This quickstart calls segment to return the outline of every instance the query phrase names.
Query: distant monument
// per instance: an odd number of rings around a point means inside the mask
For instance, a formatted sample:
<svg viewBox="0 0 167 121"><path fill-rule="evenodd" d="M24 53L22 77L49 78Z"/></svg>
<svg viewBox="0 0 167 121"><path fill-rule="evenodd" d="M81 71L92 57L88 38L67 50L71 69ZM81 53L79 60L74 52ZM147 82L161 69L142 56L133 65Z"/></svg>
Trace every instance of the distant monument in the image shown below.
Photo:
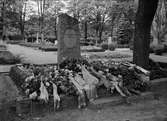
<svg viewBox="0 0 167 121"><path fill-rule="evenodd" d="M61 14L60 16L59 14L58 25L58 64L59 64L63 61L68 58L79 58L81 57L80 50L80 34L79 29L78 20L69 16L66 14Z"/></svg>
<svg viewBox="0 0 167 121"><path fill-rule="evenodd" d="M111 44L112 44L112 37L108 37L108 45Z"/></svg>

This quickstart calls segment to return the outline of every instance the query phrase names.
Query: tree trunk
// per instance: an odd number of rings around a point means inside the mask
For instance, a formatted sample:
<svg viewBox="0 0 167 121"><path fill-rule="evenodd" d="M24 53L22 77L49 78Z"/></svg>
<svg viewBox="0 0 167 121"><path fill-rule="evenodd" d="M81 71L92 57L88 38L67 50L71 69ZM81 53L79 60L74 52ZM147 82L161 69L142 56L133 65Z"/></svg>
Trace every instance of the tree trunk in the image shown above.
<svg viewBox="0 0 167 121"><path fill-rule="evenodd" d="M0 40L2 40L3 36L2 38L3 34L3 17L1 15L0 20Z"/></svg>
<svg viewBox="0 0 167 121"><path fill-rule="evenodd" d="M54 28L55 32L55 37L57 41L57 15L55 18L55 30Z"/></svg>
<svg viewBox="0 0 167 121"><path fill-rule="evenodd" d="M85 20L84 23L84 36L86 42L87 40L87 20Z"/></svg>
<svg viewBox="0 0 167 121"><path fill-rule="evenodd" d="M98 44L98 30L99 30L97 26L95 30L96 36L96 47Z"/></svg>
<svg viewBox="0 0 167 121"><path fill-rule="evenodd" d="M39 33L37 31L36 39L36 43L39 43Z"/></svg>
<svg viewBox="0 0 167 121"><path fill-rule="evenodd" d="M24 27L23 20L22 15L23 17L23 12L21 11L20 15L21 13L20 18L20 31L22 39L24 39Z"/></svg>
<svg viewBox="0 0 167 121"><path fill-rule="evenodd" d="M23 41L25 38L25 19L26 13L27 3L24 3L24 1L22 1L22 7L20 13L20 25L21 23L20 28L21 34ZM23 7L24 5L24 9Z"/></svg>
<svg viewBox="0 0 167 121"><path fill-rule="evenodd" d="M103 28L102 22L100 22L99 27L99 42L103 41L102 40L102 36Z"/></svg>
<svg viewBox="0 0 167 121"><path fill-rule="evenodd" d="M137 64L137 65L147 69L149 64L149 53L150 35L151 27L154 16L157 8L158 2L158 0L139 0L139 4L136 16L135 25L134 45L133 58L134 63Z"/></svg>
<svg viewBox="0 0 167 121"><path fill-rule="evenodd" d="M105 16L104 18L104 15L101 22L100 22L99 35L99 41L102 42L102 37L103 31L104 27L103 29L104 23Z"/></svg>
<svg viewBox="0 0 167 121"><path fill-rule="evenodd" d="M111 28L110 32L110 36L113 37L113 33L114 27L113 21L111 26L110 30Z"/></svg>
<svg viewBox="0 0 167 121"><path fill-rule="evenodd" d="M4 34L5 36L4 32L5 34L4 29L5 25L4 21L5 15L5 1L3 1L2 4L1 12L0 25L0 40L3 40L4 38Z"/></svg>
<svg viewBox="0 0 167 121"><path fill-rule="evenodd" d="M102 42L102 39L103 27L102 27L99 32L99 42Z"/></svg>

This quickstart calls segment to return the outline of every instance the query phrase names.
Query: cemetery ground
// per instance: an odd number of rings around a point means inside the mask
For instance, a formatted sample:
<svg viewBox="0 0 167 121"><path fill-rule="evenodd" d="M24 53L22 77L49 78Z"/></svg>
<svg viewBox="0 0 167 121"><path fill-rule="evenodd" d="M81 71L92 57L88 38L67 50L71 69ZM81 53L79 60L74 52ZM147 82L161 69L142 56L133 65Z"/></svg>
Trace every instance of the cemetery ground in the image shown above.
<svg viewBox="0 0 167 121"><path fill-rule="evenodd" d="M18 55L22 57L25 64L26 63L39 64L53 64L57 63L57 51L42 51L36 48L28 47L18 45L14 45L10 44L8 46L8 50L15 55ZM85 55L91 55L92 59L95 58L107 58L111 57L116 58L122 58L120 57L126 58L130 60L132 60L132 55L133 55L131 50L127 49L116 49L115 51L103 52L84 52L80 53L84 56ZM167 56L161 56L153 54L150 54L150 58L154 60L156 62L160 62L167 63ZM94 47L90 47L89 46L90 50L93 48L94 50ZM97 47L96 49L98 49Z"/></svg>
<svg viewBox="0 0 167 121"><path fill-rule="evenodd" d="M20 116L16 115L15 112L9 111L5 114L8 118L6 119L11 119L8 121L166 121L167 119L167 92L166 94L167 88L167 81L166 81L161 84L155 85L153 90L156 95L156 98L152 100L143 100L135 102L129 104L125 104L114 106L104 106L103 108L99 109L86 108L84 109L65 109L61 111L52 112L48 111L48 110L42 113L37 112L33 112L33 114L24 115ZM8 87L10 91L12 91L10 86L6 85L4 88ZM4 81L3 85L7 82L6 77Z"/></svg>
<svg viewBox="0 0 167 121"><path fill-rule="evenodd" d="M133 102L129 104L124 104L116 106L104 106L103 108L99 109L93 109L89 108L78 110L80 109L66 109L62 111L52 112L47 111L44 113L40 113L35 112L34 111L32 115L25 115L19 116L14 113L16 112L7 112L6 116L8 117L12 117L11 120L24 121L54 121L52 120L59 121L166 121L167 119L167 92L166 94L167 88L167 84L165 81L165 83L158 85L157 84L153 90L154 94L156 94L156 98L152 100L142 100L137 102ZM8 45L8 50L14 54L15 55L21 55L24 59L25 62L33 63L38 64L42 64L47 62L49 64L54 63L57 58L57 53L55 52L45 52L33 48L25 47L18 45ZM3 82L1 80L0 88L1 92L0 92L2 100L1 100L3 104L6 100L3 99L9 99L14 98L17 94L17 89L10 85L13 85L9 79L6 76L2 75L0 77ZM101 58L98 56L106 57L106 59L108 55L113 56L117 56L118 59L124 56L131 60L132 54L129 50L123 50L123 51L118 49L118 50L111 52L101 52L81 53L84 55L95 55L91 57L93 58ZM166 62L166 57L151 55L152 56L150 57L155 59L153 60Z"/></svg>
<svg viewBox="0 0 167 121"><path fill-rule="evenodd" d="M115 106L111 106L105 107L99 110L93 110L89 109L77 110L79 109L68 110L60 112L50 114L46 114L45 116L40 119L40 121L166 121L167 119L167 98L165 86L158 91L161 95L160 99L156 100L149 100L141 102L135 103L133 103L129 105L123 104L125 105Z"/></svg>

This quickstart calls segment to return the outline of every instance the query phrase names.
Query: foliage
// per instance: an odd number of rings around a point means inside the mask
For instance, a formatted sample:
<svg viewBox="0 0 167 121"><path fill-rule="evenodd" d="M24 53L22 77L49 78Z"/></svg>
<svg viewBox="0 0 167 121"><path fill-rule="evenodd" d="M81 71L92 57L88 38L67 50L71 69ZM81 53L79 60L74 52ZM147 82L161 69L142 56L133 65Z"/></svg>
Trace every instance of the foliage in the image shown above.
<svg viewBox="0 0 167 121"><path fill-rule="evenodd" d="M129 22L122 13L121 19L120 17L117 33L117 37L116 40L117 38L117 43L120 44L129 44L130 40L132 36L132 30L133 32L132 28L129 27L131 27Z"/></svg>
<svg viewBox="0 0 167 121"><path fill-rule="evenodd" d="M114 51L116 47L116 44L114 43L112 43L108 45L108 49L112 51Z"/></svg>
<svg viewBox="0 0 167 121"><path fill-rule="evenodd" d="M57 69L57 65L49 65L45 66L33 65L28 65L26 64L22 65L18 65L11 68L10 75L18 87L22 91L24 95L30 98L32 96L29 96L35 92L37 93L34 99L39 100L39 96L41 95L42 91L40 90L41 82L43 83L49 95L49 99L53 99L51 97L53 93L53 88L52 84L54 83L57 87L57 91L58 95L62 94L68 96L78 96L78 97L82 94L79 92L79 87L83 87L87 85L90 85L99 88L103 85L104 86L104 90L110 90L111 95L112 94L114 90L115 90L123 96L125 97L140 94L140 92L146 91L148 87L149 75L147 70L143 70L147 72L145 73L140 69L136 66L130 63L123 63L115 64L111 61L104 62L98 61L94 61L89 63L87 60L81 59L69 59L61 63L59 69ZM93 91L91 89L95 90L94 89L94 88L89 87L87 88L81 88L87 93L82 93L83 95L87 95L82 98L88 97L88 100L90 100L89 96L92 97L88 94L94 95ZM77 85L72 82L76 81ZM70 79L74 77L74 81ZM80 78L75 78L79 76L80 74ZM87 76L87 78L84 77Z"/></svg>
<svg viewBox="0 0 167 121"><path fill-rule="evenodd" d="M20 63L22 60L23 59L19 56L15 56L11 53L8 51L0 51L0 64L13 64Z"/></svg>
<svg viewBox="0 0 167 121"><path fill-rule="evenodd" d="M153 43L155 44L159 44L161 43L166 39L165 36L167 32L167 13L166 15L167 9L167 4L165 0L160 0L158 6L157 11L155 15L154 20L152 24L152 28L151 30L153 38Z"/></svg>
<svg viewBox="0 0 167 121"><path fill-rule="evenodd" d="M108 48L108 44L107 43L103 43L102 45L101 43L101 47L103 50L107 50Z"/></svg>
<svg viewBox="0 0 167 121"><path fill-rule="evenodd" d="M157 55L162 55L162 54L167 52L167 46L162 44L155 45L151 44L150 47L150 52L153 52Z"/></svg>
<svg viewBox="0 0 167 121"><path fill-rule="evenodd" d="M79 20L80 27L80 31L83 39L84 38L86 42L90 36L95 38L95 44L100 43L105 40L108 36L118 36L115 34L117 31L117 27L120 16L123 14L129 23L128 30L132 30L133 26L134 16L134 7L131 0L130 1L108 0L68 0L64 1L58 0L28 0L30 1L24 0L17 0L9 5L13 6L8 10L9 14L6 14L6 20L10 24L6 25L5 24L7 32L6 35L11 35L11 36L19 34L23 35L27 38L35 38L39 37L39 39L47 38L51 36L57 39L57 19L59 14L65 12ZM127 27L122 27L122 29L126 28ZM127 28L125 31L126 32Z"/></svg>
<svg viewBox="0 0 167 121"><path fill-rule="evenodd" d="M81 46L81 51L84 52L103 52L105 50L101 48L100 47L92 46L91 46Z"/></svg>

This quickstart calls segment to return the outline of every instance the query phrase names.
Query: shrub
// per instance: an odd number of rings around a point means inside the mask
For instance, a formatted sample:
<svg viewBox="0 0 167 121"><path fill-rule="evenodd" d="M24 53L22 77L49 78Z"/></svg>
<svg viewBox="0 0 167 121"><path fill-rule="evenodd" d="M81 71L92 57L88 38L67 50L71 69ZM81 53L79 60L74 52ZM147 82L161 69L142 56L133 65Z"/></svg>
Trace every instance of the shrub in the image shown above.
<svg viewBox="0 0 167 121"><path fill-rule="evenodd" d="M162 55L162 53L166 52L166 49L164 45L150 45L150 53L153 52L157 55Z"/></svg>
<svg viewBox="0 0 167 121"><path fill-rule="evenodd" d="M101 46L101 47L103 50L107 50L108 48L108 44L107 43L103 43Z"/></svg>
<svg viewBox="0 0 167 121"><path fill-rule="evenodd" d="M9 37L9 40L23 40L23 37L20 35L9 35L8 39Z"/></svg>
<svg viewBox="0 0 167 121"><path fill-rule="evenodd" d="M0 51L0 64L13 64L20 63L22 60L23 59L19 56L15 56L11 53L8 51Z"/></svg>
<svg viewBox="0 0 167 121"><path fill-rule="evenodd" d="M102 49L104 50L108 50L108 49L112 51L115 50L116 46L116 44L114 43L112 43L108 45L107 43L103 43L101 46Z"/></svg>
<svg viewBox="0 0 167 121"><path fill-rule="evenodd" d="M8 44L18 44L22 42L23 41L17 40L9 40L5 42Z"/></svg>
<svg viewBox="0 0 167 121"><path fill-rule="evenodd" d="M108 49L112 51L114 51L116 47L116 44L112 43L108 45Z"/></svg>
<svg viewBox="0 0 167 121"><path fill-rule="evenodd" d="M59 49L55 46L53 46L47 47L48 46L45 47L44 45L43 47L39 47L40 50L45 51L57 51Z"/></svg>
<svg viewBox="0 0 167 121"><path fill-rule="evenodd" d="M22 70L16 66L12 66L14 67L11 67L9 74L10 77L14 82L20 91L22 95L21 85L23 84L23 80L27 79L25 78L29 76L29 73L26 72Z"/></svg>
<svg viewBox="0 0 167 121"><path fill-rule="evenodd" d="M6 50L7 46L6 48L6 45L0 44L0 50Z"/></svg>
<svg viewBox="0 0 167 121"><path fill-rule="evenodd" d="M118 43L117 48L129 48L130 47L129 44L119 44Z"/></svg>

